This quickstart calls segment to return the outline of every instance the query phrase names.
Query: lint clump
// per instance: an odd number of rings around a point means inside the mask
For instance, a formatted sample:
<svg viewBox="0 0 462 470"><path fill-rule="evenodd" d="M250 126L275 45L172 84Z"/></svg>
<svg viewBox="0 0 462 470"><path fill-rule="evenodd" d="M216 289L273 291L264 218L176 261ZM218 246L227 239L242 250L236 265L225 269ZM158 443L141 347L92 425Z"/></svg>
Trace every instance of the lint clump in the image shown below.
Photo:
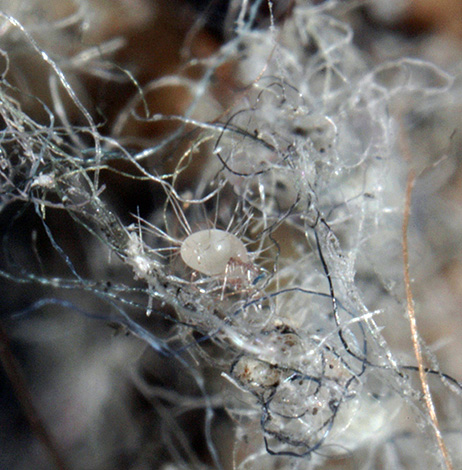
<svg viewBox="0 0 462 470"><path fill-rule="evenodd" d="M261 255L252 260L266 268L267 281L229 310L225 326L215 335L230 344L228 353L235 352L234 362L225 376L247 396L248 410L236 402L228 408L232 417L243 423L237 448L245 448L246 426L258 445L260 434L244 417L252 415L251 423L260 422L262 453L288 458L296 467L309 458L314 467L328 464L319 455L345 459L349 452L358 452L365 462L383 459L387 440L401 431L399 412L410 408L426 430L427 439L435 445L430 418L412 397L419 393L412 382L417 378L414 366L397 358L381 333L381 316L403 316L403 306L395 305L391 311L373 310L365 304L377 302L378 291L391 288L381 271L395 277L397 258L374 252L373 240L379 240L383 229L392 240L401 240L400 216L404 199L403 183L408 172L399 139L400 126L399 101L410 103L417 97L442 95L451 85L451 77L424 61L404 60L371 68L353 43L353 29L337 18L333 3L323 8L296 5L284 23L266 31L241 31L235 40L238 77L248 87L215 132L216 142L208 164L217 169L223 187L230 186L241 207L252 214L245 233L248 240L261 241ZM252 468L252 456L241 457L237 468ZM196 262L205 233L199 232L195 258L185 264ZM262 54L266 59L257 73L246 65L260 63ZM435 463L444 461L436 450ZM368 454L366 443L375 443Z"/></svg>
<svg viewBox="0 0 462 470"><path fill-rule="evenodd" d="M2 161L5 206L13 201L33 206L41 231L30 235L30 269L20 262L20 249L9 251L2 275L8 282L39 286L48 295L14 316L25 319L50 306L86 321L105 324L87 338L105 334L106 343L131 345L118 351L95 348L92 380L105 377L101 392L95 389L95 415L110 396L111 385L123 365L125 374L120 397L128 397L124 413L100 422L105 431L83 447L101 450L98 439L104 440L106 458L93 465L119 466L119 447L112 444L122 438L127 465L156 465L160 468L266 469L393 468L447 468L420 386L418 373L425 373L432 389L440 392L442 416L439 429L457 466L456 444L460 439L460 423L456 420L461 387L457 379L441 371L434 356L438 345L422 346L427 362L420 371L413 355L397 346L395 339L408 327L402 275L403 208L409 157L405 135L409 123L416 128L442 104L453 84L451 76L419 59L374 64L374 56L365 57L355 42L353 25L366 20L344 2L296 2L281 10L278 2L240 2L231 3L225 22L224 44L211 46L205 56L194 57L196 28L192 28L180 56L186 59L175 75L138 84L131 69L124 72L136 94L114 119L113 134L106 137L76 95L58 64L38 46L34 49L50 68L53 107L42 107L49 119L47 127L30 120L12 96L1 94L8 138L7 149L19 142L9 162ZM184 114L162 115L148 98L151 92L170 88L184 95ZM123 138L129 118L141 126L167 124L159 137ZM60 270L49 270L37 254L44 239L59 262ZM85 124L74 126L63 111L61 96L65 91ZM421 225L410 228L410 246L428 249ZM127 187L132 187L135 201L129 210L112 204ZM63 213L62 226L79 227L61 236L53 216ZM107 352L116 364L108 373L102 362ZM17 221L22 215L13 215L5 248ZM82 402L74 400L66 427ZM86 257L87 270L76 264L79 256ZM105 61L92 71L103 76ZM430 160L422 174L440 164ZM82 54L81 60L94 58L93 50ZM25 179L15 191L11 179ZM17 175L10 167L19 161ZM72 345L66 334L61 342Z"/></svg>

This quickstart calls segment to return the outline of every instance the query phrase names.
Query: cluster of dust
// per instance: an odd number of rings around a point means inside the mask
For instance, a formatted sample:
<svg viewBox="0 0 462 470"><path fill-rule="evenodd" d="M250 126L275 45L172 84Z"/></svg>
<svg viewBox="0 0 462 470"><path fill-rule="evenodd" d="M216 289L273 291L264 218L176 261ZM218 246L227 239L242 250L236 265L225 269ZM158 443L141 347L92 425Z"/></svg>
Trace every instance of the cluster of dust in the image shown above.
<svg viewBox="0 0 462 470"><path fill-rule="evenodd" d="M1 142L0 171L2 240L1 269L4 313L2 317L23 365L37 409L70 468L256 469L290 468L421 469L450 468L435 437L440 431L456 469L461 462L460 368L455 367L457 294L458 252L461 241L456 191L460 175L456 152L460 136L461 67L459 62L435 65L425 60L424 43L414 44L384 26L376 31L366 22L384 15L391 22L396 2L386 12L361 2L231 2L224 22L223 44L211 46L201 35L208 11L188 26L174 72L146 80L130 60L116 59L131 43L133 30L146 31L165 14L162 5L139 0L134 10L123 1L104 3L80 0L53 9L45 1L8 2L0 16L2 73L0 86ZM407 175L412 169L417 175L408 234L417 321L428 342L420 339L425 359L424 370L437 407L439 430L426 409L411 341L403 276L403 221ZM10 468L50 468L47 454L34 437L9 425L3 459ZM420 49L421 54L408 59L400 52ZM97 99L111 91L106 108ZM219 234L223 248L209 245Z"/></svg>

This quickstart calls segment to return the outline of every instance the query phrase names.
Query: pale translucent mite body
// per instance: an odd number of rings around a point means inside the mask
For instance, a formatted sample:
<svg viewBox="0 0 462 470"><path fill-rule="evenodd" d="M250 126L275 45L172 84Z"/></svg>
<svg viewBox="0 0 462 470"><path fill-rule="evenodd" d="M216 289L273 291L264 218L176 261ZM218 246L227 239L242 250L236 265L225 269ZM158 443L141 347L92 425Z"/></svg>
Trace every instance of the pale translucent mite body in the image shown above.
<svg viewBox="0 0 462 470"><path fill-rule="evenodd" d="M226 276L232 263L237 263L243 265L247 265L250 261L248 253L242 241L234 235L228 232L217 229L208 229L193 233L184 240L181 246L180 253L181 257L186 265L195 270L209 276L216 276L221 275Z"/></svg>

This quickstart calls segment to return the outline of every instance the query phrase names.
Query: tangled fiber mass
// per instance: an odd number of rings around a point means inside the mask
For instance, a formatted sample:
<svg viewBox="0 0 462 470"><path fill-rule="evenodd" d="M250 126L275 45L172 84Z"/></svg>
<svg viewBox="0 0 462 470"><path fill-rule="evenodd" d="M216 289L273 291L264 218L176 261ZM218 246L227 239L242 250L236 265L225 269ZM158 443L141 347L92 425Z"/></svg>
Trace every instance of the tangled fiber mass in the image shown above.
<svg viewBox="0 0 462 470"><path fill-rule="evenodd" d="M389 26L401 3L323 1L231 1L226 8L198 11L183 3L177 16L162 2L103 2L76 0L62 3L2 1L0 16L1 112L0 182L2 323L0 337L5 384L2 390L2 467L16 469L204 469L453 469L462 467L461 365L460 358L461 243L460 168L462 72L460 53L449 38L429 34L413 38ZM148 46L167 62L155 69L140 60ZM182 32L172 41L170 27ZM174 53L168 41L180 44Z"/></svg>

